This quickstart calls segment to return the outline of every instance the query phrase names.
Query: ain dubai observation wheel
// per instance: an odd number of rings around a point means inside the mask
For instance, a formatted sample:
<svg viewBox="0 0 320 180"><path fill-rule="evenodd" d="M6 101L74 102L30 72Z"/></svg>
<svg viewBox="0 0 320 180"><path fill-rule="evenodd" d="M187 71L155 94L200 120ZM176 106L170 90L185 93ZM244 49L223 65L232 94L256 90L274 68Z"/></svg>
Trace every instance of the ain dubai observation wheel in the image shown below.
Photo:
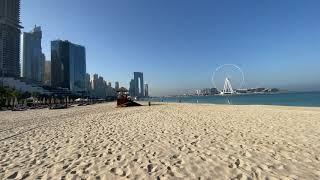
<svg viewBox="0 0 320 180"><path fill-rule="evenodd" d="M212 78L212 82L214 87L219 91L221 95L229 95L236 94L236 90L242 88L245 80L243 71L240 67L234 64L226 64L219 66L214 72Z"/></svg>

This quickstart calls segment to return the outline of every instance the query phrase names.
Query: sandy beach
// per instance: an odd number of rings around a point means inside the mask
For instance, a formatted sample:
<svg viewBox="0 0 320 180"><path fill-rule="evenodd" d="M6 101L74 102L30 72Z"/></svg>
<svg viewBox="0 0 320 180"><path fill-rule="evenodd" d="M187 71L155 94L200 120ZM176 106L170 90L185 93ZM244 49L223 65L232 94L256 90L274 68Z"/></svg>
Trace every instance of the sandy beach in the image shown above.
<svg viewBox="0 0 320 180"><path fill-rule="evenodd" d="M151 106L124 108L115 108L114 102L83 107L76 107L60 110L31 110L23 112L0 112L0 179L131 179L320 179L320 108L261 106L239 106L192 104L159 104Z"/></svg>

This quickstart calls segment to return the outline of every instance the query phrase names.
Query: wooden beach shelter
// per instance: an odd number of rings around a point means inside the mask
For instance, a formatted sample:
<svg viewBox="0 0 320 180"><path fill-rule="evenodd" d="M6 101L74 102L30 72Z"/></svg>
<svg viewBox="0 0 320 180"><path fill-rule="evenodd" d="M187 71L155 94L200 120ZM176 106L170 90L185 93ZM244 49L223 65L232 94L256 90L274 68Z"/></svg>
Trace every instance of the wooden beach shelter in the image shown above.
<svg viewBox="0 0 320 180"><path fill-rule="evenodd" d="M126 88L122 87L117 91L117 107L127 107L136 106L140 106L142 105L135 102L130 98L129 98L128 94L128 90Z"/></svg>

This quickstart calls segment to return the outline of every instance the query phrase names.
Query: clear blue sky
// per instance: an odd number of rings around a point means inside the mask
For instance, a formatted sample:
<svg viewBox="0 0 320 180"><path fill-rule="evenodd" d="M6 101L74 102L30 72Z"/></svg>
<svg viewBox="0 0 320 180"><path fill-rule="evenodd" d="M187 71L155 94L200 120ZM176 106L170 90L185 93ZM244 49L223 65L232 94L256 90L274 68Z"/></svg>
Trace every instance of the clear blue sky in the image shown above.
<svg viewBox="0 0 320 180"><path fill-rule="evenodd" d="M199 1L183 0L52 0L22 0L21 9L21 18L24 31L30 31L36 23L43 28L43 51L50 60L50 41L56 39L68 40L86 47L87 55L87 73L97 73L112 82L119 81L122 85L127 86L135 71L144 72L145 79L149 84L151 95L159 95L174 94L188 89L212 87L211 78L213 72L221 64L231 63L239 65L245 73L245 87L277 87L292 90L320 90L320 0L224 0L203 0Z"/></svg>

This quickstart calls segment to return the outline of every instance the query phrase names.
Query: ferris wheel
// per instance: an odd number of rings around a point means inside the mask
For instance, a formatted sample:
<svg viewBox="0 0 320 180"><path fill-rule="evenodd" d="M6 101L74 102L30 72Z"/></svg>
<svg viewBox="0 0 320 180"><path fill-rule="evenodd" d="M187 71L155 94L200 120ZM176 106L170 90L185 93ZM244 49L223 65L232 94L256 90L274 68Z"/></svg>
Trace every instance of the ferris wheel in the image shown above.
<svg viewBox="0 0 320 180"><path fill-rule="evenodd" d="M212 78L212 82L214 87L219 91L221 95L230 94L236 94L236 90L242 88L244 84L245 79L244 77L244 73L240 67L234 64L226 64L219 66L214 72Z"/></svg>

